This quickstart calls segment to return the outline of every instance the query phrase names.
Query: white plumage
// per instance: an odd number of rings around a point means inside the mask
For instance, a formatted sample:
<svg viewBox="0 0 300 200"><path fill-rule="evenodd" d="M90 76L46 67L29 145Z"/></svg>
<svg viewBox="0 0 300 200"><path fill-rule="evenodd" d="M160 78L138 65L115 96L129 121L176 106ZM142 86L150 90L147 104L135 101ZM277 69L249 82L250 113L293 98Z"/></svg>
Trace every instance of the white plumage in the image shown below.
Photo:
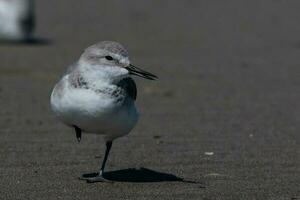
<svg viewBox="0 0 300 200"><path fill-rule="evenodd" d="M90 89L80 88L75 88L71 85L70 74L66 74L60 81L56 87L55 87L51 96L51 105L58 118L66 124L70 126L76 125L86 132L104 135L106 140L111 140L129 133L136 123L138 119L138 114L134 103L134 99L126 99L126 94L122 93L117 97L110 94L114 93L121 89L115 84L119 79L128 77L128 71L119 67L104 66L102 67L98 67L93 70L86 70L81 73L85 80L93 84ZM56 90L63 90L63 94L59 94L62 92ZM80 66L85 69L87 66ZM109 68L104 71L103 68ZM95 92L97 91L104 91L102 92ZM109 70L112 74L108 73ZM118 100L123 98L123 100Z"/></svg>

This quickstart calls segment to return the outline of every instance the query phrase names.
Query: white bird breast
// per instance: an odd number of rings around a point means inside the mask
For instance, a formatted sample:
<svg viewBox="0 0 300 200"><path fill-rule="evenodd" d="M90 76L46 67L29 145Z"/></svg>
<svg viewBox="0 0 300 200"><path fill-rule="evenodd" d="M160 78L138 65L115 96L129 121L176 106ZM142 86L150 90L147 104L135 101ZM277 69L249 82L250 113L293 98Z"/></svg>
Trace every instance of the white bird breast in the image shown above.
<svg viewBox="0 0 300 200"><path fill-rule="evenodd" d="M83 131L98 134L104 134L107 139L113 139L128 134L135 125L138 119L138 113L135 106L134 101L121 105L116 103L115 99L106 94L97 93L91 90L74 88L70 87L66 76L60 81L63 81L63 86L64 90L62 95L56 95L54 91L58 88L55 87L51 97L51 105L58 118L66 124L70 126L75 125L81 128ZM110 87L117 87L114 85L110 85Z"/></svg>

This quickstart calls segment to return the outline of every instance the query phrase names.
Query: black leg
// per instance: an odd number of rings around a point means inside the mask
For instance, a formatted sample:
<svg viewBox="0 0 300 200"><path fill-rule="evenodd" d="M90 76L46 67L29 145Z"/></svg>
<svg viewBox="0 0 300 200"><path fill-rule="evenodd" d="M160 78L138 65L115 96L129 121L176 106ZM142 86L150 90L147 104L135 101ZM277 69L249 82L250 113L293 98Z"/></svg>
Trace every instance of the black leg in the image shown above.
<svg viewBox="0 0 300 200"><path fill-rule="evenodd" d="M81 140L81 136L82 132L81 129L74 125L75 130L76 134L77 141L80 142Z"/></svg>
<svg viewBox="0 0 300 200"><path fill-rule="evenodd" d="M103 176L105 166L109 153L112 146L112 141L108 141L107 143L106 141L106 149L104 158L102 164L99 174L99 176Z"/></svg>
<svg viewBox="0 0 300 200"><path fill-rule="evenodd" d="M102 162L101 168L97 176L93 177L88 177L84 175L79 179L84 180L85 180L89 183L100 182L112 182L104 178L104 171L105 167L108 157L110 150L112 146L112 141L108 141L107 143L106 141L106 149L104 158Z"/></svg>

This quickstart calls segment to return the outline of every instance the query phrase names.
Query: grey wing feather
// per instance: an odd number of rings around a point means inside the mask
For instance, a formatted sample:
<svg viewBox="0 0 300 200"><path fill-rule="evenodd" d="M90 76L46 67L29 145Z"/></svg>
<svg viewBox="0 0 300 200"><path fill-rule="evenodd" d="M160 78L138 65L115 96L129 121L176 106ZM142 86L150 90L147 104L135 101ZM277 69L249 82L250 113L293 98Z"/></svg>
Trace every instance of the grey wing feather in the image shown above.
<svg viewBox="0 0 300 200"><path fill-rule="evenodd" d="M136 100L137 96L137 88L135 82L132 78L128 77L123 79L117 84L117 85L125 90L128 95L133 99Z"/></svg>

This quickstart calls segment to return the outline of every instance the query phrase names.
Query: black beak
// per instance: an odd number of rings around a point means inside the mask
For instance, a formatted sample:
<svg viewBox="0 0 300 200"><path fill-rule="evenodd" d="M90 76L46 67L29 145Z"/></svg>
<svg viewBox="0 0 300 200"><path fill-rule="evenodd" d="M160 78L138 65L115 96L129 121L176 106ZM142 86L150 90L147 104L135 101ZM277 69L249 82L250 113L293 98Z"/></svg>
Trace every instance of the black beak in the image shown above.
<svg viewBox="0 0 300 200"><path fill-rule="evenodd" d="M140 77L151 80L156 80L158 77L155 75L141 69L131 64L129 66L125 67L129 72L132 75L140 76Z"/></svg>

